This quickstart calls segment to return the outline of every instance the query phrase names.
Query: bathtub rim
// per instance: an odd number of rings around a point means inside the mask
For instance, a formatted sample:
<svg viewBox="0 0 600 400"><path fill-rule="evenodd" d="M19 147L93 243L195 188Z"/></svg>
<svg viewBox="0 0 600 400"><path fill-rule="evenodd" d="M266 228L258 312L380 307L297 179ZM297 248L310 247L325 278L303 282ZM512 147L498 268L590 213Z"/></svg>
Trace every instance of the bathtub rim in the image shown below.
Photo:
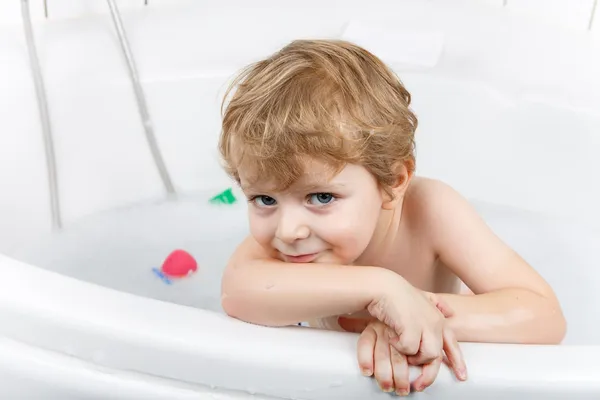
<svg viewBox="0 0 600 400"><path fill-rule="evenodd" d="M373 381L361 376L354 358L356 335L295 327L269 328L249 324L212 312L146 298L70 278L0 255L0 269L4 278L0 283L0 335L31 346L64 354L114 370L133 371L191 384L284 398L301 397L306 399L333 398L359 399L364 397L377 398L386 394L379 392ZM429 393L463 391L461 385L488 386L511 382L511 385L546 385L560 380L560 389L592 389L600 392L600 369L595 367L600 355L600 346L565 345L561 346L511 345L463 343L462 348L469 367L470 378L467 383L456 383L447 368L443 367ZM295 374L280 373L287 363ZM411 379L416 377L419 370L412 368ZM231 375L241 378L232 381ZM319 357L316 364L311 357Z"/></svg>

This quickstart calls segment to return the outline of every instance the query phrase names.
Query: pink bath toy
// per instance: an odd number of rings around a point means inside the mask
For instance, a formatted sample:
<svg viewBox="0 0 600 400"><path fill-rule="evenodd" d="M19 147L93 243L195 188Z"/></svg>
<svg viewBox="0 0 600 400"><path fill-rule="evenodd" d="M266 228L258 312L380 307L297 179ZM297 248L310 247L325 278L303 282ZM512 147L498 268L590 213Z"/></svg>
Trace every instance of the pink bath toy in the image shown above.
<svg viewBox="0 0 600 400"><path fill-rule="evenodd" d="M189 253L180 249L178 249L169 254L169 255L164 261L161 270L166 276L174 278L179 278L187 276L197 271L197 262Z"/></svg>

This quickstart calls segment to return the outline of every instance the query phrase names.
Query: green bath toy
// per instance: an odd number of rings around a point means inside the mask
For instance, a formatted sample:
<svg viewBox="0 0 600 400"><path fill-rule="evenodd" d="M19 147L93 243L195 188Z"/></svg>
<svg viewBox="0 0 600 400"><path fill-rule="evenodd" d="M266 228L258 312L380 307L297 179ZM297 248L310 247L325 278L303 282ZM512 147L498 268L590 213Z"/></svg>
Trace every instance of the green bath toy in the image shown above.
<svg viewBox="0 0 600 400"><path fill-rule="evenodd" d="M228 188L228 189L211 198L209 201L213 204L225 204L229 205L234 204L237 200L233 193L231 188Z"/></svg>

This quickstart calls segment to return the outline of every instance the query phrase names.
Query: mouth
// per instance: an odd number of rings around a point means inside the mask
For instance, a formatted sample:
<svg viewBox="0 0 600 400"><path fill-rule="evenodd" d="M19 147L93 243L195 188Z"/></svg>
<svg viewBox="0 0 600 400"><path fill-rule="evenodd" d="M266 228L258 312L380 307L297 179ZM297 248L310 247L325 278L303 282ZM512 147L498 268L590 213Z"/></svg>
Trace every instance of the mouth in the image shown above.
<svg viewBox="0 0 600 400"><path fill-rule="evenodd" d="M297 263L309 263L316 259L319 253L315 253L299 255L292 256L292 255L281 254L286 262Z"/></svg>

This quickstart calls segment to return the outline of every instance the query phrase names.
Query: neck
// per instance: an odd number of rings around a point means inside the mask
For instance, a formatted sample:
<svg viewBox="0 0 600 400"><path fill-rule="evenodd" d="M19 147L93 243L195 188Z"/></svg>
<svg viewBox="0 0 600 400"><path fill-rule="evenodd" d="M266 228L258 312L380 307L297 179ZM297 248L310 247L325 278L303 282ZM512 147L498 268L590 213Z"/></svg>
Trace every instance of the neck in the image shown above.
<svg viewBox="0 0 600 400"><path fill-rule="evenodd" d="M393 210L382 210L373 236L369 244L361 256L355 261L355 265L377 266L377 260L383 260L396 243L396 238L398 234L402 215L402 201Z"/></svg>

